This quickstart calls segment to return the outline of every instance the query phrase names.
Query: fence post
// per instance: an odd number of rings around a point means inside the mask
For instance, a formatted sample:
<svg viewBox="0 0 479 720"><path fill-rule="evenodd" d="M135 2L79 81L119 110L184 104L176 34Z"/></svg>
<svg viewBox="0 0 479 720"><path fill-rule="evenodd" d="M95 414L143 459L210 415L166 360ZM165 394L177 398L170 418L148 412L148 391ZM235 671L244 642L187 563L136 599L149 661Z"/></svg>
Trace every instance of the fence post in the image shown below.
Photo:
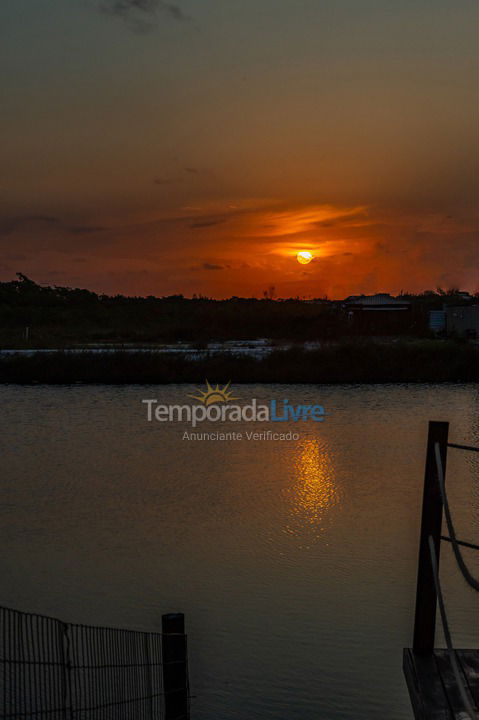
<svg viewBox="0 0 479 720"><path fill-rule="evenodd" d="M189 720L189 691L187 657L187 650L184 615L180 613L170 613L162 616L162 647L163 669L163 682L165 701L165 720Z"/></svg>
<svg viewBox="0 0 479 720"><path fill-rule="evenodd" d="M435 444L439 444L444 476L446 471L447 447L449 427L449 422L442 422L430 421L428 435L420 539L414 630L413 651L419 654L430 654L434 648L437 599L432 569L428 537L432 536L435 546L437 561L439 566L441 526L442 522L443 506L438 480L435 452Z"/></svg>

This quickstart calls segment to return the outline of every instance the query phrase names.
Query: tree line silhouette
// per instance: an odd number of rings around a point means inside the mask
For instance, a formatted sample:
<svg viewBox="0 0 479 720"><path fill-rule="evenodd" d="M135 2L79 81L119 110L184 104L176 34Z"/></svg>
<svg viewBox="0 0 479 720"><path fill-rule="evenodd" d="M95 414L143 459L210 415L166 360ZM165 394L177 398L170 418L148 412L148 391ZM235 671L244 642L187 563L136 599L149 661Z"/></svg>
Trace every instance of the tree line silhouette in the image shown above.
<svg viewBox="0 0 479 720"><path fill-rule="evenodd" d="M163 297L129 297L122 295L108 296L84 289L40 285L19 272L16 280L0 283L0 345L5 348L26 346L63 347L71 345L98 343L159 343L183 341L200 345L209 341L244 340L262 338L280 341L289 340L295 342L322 340L338 340L355 334L341 301L333 301L323 298L312 301L304 301L296 298L274 299L269 293L261 299L233 297L226 300L217 300L205 297L184 298L181 294ZM446 291L440 289L417 294L402 294L412 305L406 322L392 330L391 334L428 337L428 310L439 309L446 303L461 304L467 302L457 289ZM368 330L363 327L360 334L368 334Z"/></svg>

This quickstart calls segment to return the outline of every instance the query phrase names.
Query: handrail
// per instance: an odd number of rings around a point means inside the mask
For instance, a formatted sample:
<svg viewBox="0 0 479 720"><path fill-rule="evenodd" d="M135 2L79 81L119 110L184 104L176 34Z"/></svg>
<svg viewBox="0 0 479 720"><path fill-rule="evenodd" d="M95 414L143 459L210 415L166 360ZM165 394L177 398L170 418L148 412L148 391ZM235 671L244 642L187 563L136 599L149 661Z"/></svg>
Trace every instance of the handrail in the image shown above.
<svg viewBox="0 0 479 720"><path fill-rule="evenodd" d="M446 521L448 528L449 536L453 549L456 561L461 572L467 583L475 590L479 592L479 581L472 575L463 559L459 543L456 536L456 533L451 514L445 487L443 467L442 462L439 443L435 443L435 455L437 471L437 478L443 504Z"/></svg>
<svg viewBox="0 0 479 720"><path fill-rule="evenodd" d="M465 708L471 720L478 720L479 717L472 705L468 696L465 691L464 685L459 668L455 651L453 645L440 581L437 561L434 543L432 536L429 536L429 547L431 559L431 563L434 580L443 630L451 665L455 678L458 690Z"/></svg>

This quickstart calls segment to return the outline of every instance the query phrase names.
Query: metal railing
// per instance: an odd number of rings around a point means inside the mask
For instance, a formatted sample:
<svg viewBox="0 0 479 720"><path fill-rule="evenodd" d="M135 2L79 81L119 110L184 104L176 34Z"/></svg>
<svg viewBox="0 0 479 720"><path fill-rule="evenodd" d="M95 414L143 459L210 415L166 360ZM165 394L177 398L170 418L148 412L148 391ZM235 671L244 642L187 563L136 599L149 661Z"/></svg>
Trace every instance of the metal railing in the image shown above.
<svg viewBox="0 0 479 720"><path fill-rule="evenodd" d="M471 698L466 690L460 671L453 643L439 575L439 564L441 541L451 543L457 565L464 579L474 590L479 591L479 580L472 575L463 557L461 547L479 551L479 545L458 539L448 500L445 481L447 453L449 447L463 451L479 453L479 447L448 442L449 422L430 422L429 427L421 525L413 651L420 655L431 655L434 651L436 610L438 606L451 667L464 709L463 714L465 720L479 720L479 716ZM446 520L448 535L441 535L441 527L443 512Z"/></svg>

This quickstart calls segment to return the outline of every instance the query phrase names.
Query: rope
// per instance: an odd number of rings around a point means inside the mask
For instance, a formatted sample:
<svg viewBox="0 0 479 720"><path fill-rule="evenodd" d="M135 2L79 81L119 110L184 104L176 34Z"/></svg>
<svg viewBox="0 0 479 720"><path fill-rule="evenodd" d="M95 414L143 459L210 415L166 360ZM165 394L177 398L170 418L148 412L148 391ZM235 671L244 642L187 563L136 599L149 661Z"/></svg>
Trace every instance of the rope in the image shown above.
<svg viewBox="0 0 479 720"><path fill-rule="evenodd" d="M476 550L479 550L479 545L476 545L465 541L457 540L457 544L461 546ZM450 537L441 535L441 540L451 543L452 543L452 541Z"/></svg>
<svg viewBox="0 0 479 720"><path fill-rule="evenodd" d="M435 443L435 453L438 477L438 481L440 489L449 536L457 563L462 574L467 583L474 589L479 592L479 583L472 575L466 565L462 556L459 542L457 538L448 502L445 486L443 469L439 443Z"/></svg>
<svg viewBox="0 0 479 720"><path fill-rule="evenodd" d="M430 552L432 570L444 634L451 665L459 692L465 709L471 720L478 720L478 716L475 711L465 690L463 681L454 649L448 622L442 590L439 577L435 548L432 536L429 536L428 540Z"/></svg>
<svg viewBox="0 0 479 720"><path fill-rule="evenodd" d="M477 447L465 445L453 443L447 443L448 447L464 450L466 451L479 452L479 447Z"/></svg>

